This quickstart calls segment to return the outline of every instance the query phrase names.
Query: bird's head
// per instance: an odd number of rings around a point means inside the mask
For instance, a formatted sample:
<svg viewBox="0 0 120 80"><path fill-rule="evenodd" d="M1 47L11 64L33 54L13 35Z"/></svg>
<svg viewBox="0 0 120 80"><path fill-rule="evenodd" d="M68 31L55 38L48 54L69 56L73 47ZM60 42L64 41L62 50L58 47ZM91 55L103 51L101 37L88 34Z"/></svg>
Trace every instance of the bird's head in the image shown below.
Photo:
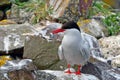
<svg viewBox="0 0 120 80"><path fill-rule="evenodd" d="M78 24L73 21L70 21L62 25L62 27L58 29L52 31L53 35L54 34L61 32L64 32L65 30L72 29L76 29L80 31L81 33L79 26L77 25Z"/></svg>

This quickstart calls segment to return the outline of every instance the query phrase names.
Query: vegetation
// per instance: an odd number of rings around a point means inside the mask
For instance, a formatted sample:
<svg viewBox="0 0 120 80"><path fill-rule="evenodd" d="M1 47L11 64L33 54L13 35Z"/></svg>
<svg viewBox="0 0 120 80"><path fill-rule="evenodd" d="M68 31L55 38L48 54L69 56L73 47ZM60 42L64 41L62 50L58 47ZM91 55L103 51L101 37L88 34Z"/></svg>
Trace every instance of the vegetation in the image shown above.
<svg viewBox="0 0 120 80"><path fill-rule="evenodd" d="M119 33L120 29L120 13L115 13L113 14L112 10L111 12L112 8L112 7L104 2L102 1L97 0L93 0L92 5L89 9L89 14L88 12L87 17L88 19L94 17L92 16L99 15L97 16L101 15L105 17L102 21L103 23L107 28L109 32L109 35L114 35ZM50 19L49 15L52 14L53 10L52 6L48 7L47 1L49 0L30 0L26 2L20 2L20 0L11 0L14 4L18 5L18 6L20 9L25 8L27 12L33 12L34 14L34 18L33 16L32 22L33 24L37 23L42 20L49 19Z"/></svg>
<svg viewBox="0 0 120 80"><path fill-rule="evenodd" d="M110 10L112 10L112 7L105 3L101 1L98 1L94 0L93 3L92 9L90 13L92 13L88 16L91 17L95 15L101 15L105 17L105 18L102 19L102 23L106 26L109 32L109 35L117 35L120 31L120 12L116 13L118 12L114 13Z"/></svg>
<svg viewBox="0 0 120 80"><path fill-rule="evenodd" d="M112 13L111 12L110 10L113 8L111 6L107 4L102 1L98 1L94 0L93 3L91 11L90 9L92 16L98 14L105 16Z"/></svg>
<svg viewBox="0 0 120 80"><path fill-rule="evenodd" d="M34 13L34 17L32 21L33 24L37 23L42 20L49 19L49 15L52 14L53 11L52 6L50 6L48 7L46 3L47 3L47 0L33 0L26 2L21 2L18 0L12 0L12 2L16 4L16 6L17 4L20 9L21 9L25 8L27 12L33 12Z"/></svg>
<svg viewBox="0 0 120 80"><path fill-rule="evenodd" d="M111 14L105 17L106 18L102 20L105 25L107 26L109 33L109 35L117 35L120 31L120 13L113 13L115 14Z"/></svg>

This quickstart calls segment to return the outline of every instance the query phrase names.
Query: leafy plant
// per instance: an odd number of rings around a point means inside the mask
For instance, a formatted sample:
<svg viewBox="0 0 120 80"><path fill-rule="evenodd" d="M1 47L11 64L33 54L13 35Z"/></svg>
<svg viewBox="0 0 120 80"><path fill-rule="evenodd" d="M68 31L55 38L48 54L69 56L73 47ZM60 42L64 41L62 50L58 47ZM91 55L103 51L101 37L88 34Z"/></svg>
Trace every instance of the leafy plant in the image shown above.
<svg viewBox="0 0 120 80"><path fill-rule="evenodd" d="M17 5L18 5L19 8L22 8L25 4L25 2L20 2L20 0L10 0L11 2Z"/></svg>
<svg viewBox="0 0 120 80"><path fill-rule="evenodd" d="M120 31L120 13L116 13L109 15L105 17L106 18L102 20L105 25L107 26L109 33L109 35L117 35Z"/></svg>
<svg viewBox="0 0 120 80"><path fill-rule="evenodd" d="M90 18L95 15L99 15L99 14L104 16L108 14L111 14L111 11L109 11L113 8L112 7L105 3L106 2L95 0L93 0L93 2L92 6L89 10L89 13L88 18Z"/></svg>
<svg viewBox="0 0 120 80"><path fill-rule="evenodd" d="M18 5L19 8L21 9L25 8L23 9L26 9L27 12L33 12L34 13L34 17L32 21L32 23L36 23L44 19L47 19L48 18L51 13L52 15L53 10L52 6L49 6L48 8L47 1L48 0L31 0L27 2L22 2L22 3L18 0L14 0L14 2L17 6Z"/></svg>
<svg viewBox="0 0 120 80"><path fill-rule="evenodd" d="M107 27L109 34L110 35L117 35L120 31L120 12L118 13L114 13L110 10L112 10L112 7L104 2L102 1L94 0L93 3L91 10L90 8L90 13L89 18L90 18L95 15L101 15L105 17L106 18L102 19L102 23Z"/></svg>

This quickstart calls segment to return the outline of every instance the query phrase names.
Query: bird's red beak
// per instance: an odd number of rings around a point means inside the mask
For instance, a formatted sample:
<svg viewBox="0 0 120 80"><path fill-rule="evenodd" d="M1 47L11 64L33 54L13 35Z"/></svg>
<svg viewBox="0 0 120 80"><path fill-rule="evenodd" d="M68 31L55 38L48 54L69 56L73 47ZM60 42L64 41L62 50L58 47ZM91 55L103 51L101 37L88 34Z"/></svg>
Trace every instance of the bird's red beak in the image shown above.
<svg viewBox="0 0 120 80"><path fill-rule="evenodd" d="M59 33L60 32L64 32L65 30L60 28L59 29L53 30L52 33L55 34Z"/></svg>

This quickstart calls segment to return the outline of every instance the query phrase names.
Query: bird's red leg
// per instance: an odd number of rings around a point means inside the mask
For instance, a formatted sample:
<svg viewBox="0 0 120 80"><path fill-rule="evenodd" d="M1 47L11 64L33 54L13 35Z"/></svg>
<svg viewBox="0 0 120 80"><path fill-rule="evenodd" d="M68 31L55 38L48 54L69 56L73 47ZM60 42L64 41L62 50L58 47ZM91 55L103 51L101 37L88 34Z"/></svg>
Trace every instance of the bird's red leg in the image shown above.
<svg viewBox="0 0 120 80"><path fill-rule="evenodd" d="M78 65L78 69L77 72L74 73L77 75L81 75L81 65Z"/></svg>
<svg viewBox="0 0 120 80"><path fill-rule="evenodd" d="M72 73L70 70L70 64L66 65L68 66L68 70L64 72L70 74Z"/></svg>

